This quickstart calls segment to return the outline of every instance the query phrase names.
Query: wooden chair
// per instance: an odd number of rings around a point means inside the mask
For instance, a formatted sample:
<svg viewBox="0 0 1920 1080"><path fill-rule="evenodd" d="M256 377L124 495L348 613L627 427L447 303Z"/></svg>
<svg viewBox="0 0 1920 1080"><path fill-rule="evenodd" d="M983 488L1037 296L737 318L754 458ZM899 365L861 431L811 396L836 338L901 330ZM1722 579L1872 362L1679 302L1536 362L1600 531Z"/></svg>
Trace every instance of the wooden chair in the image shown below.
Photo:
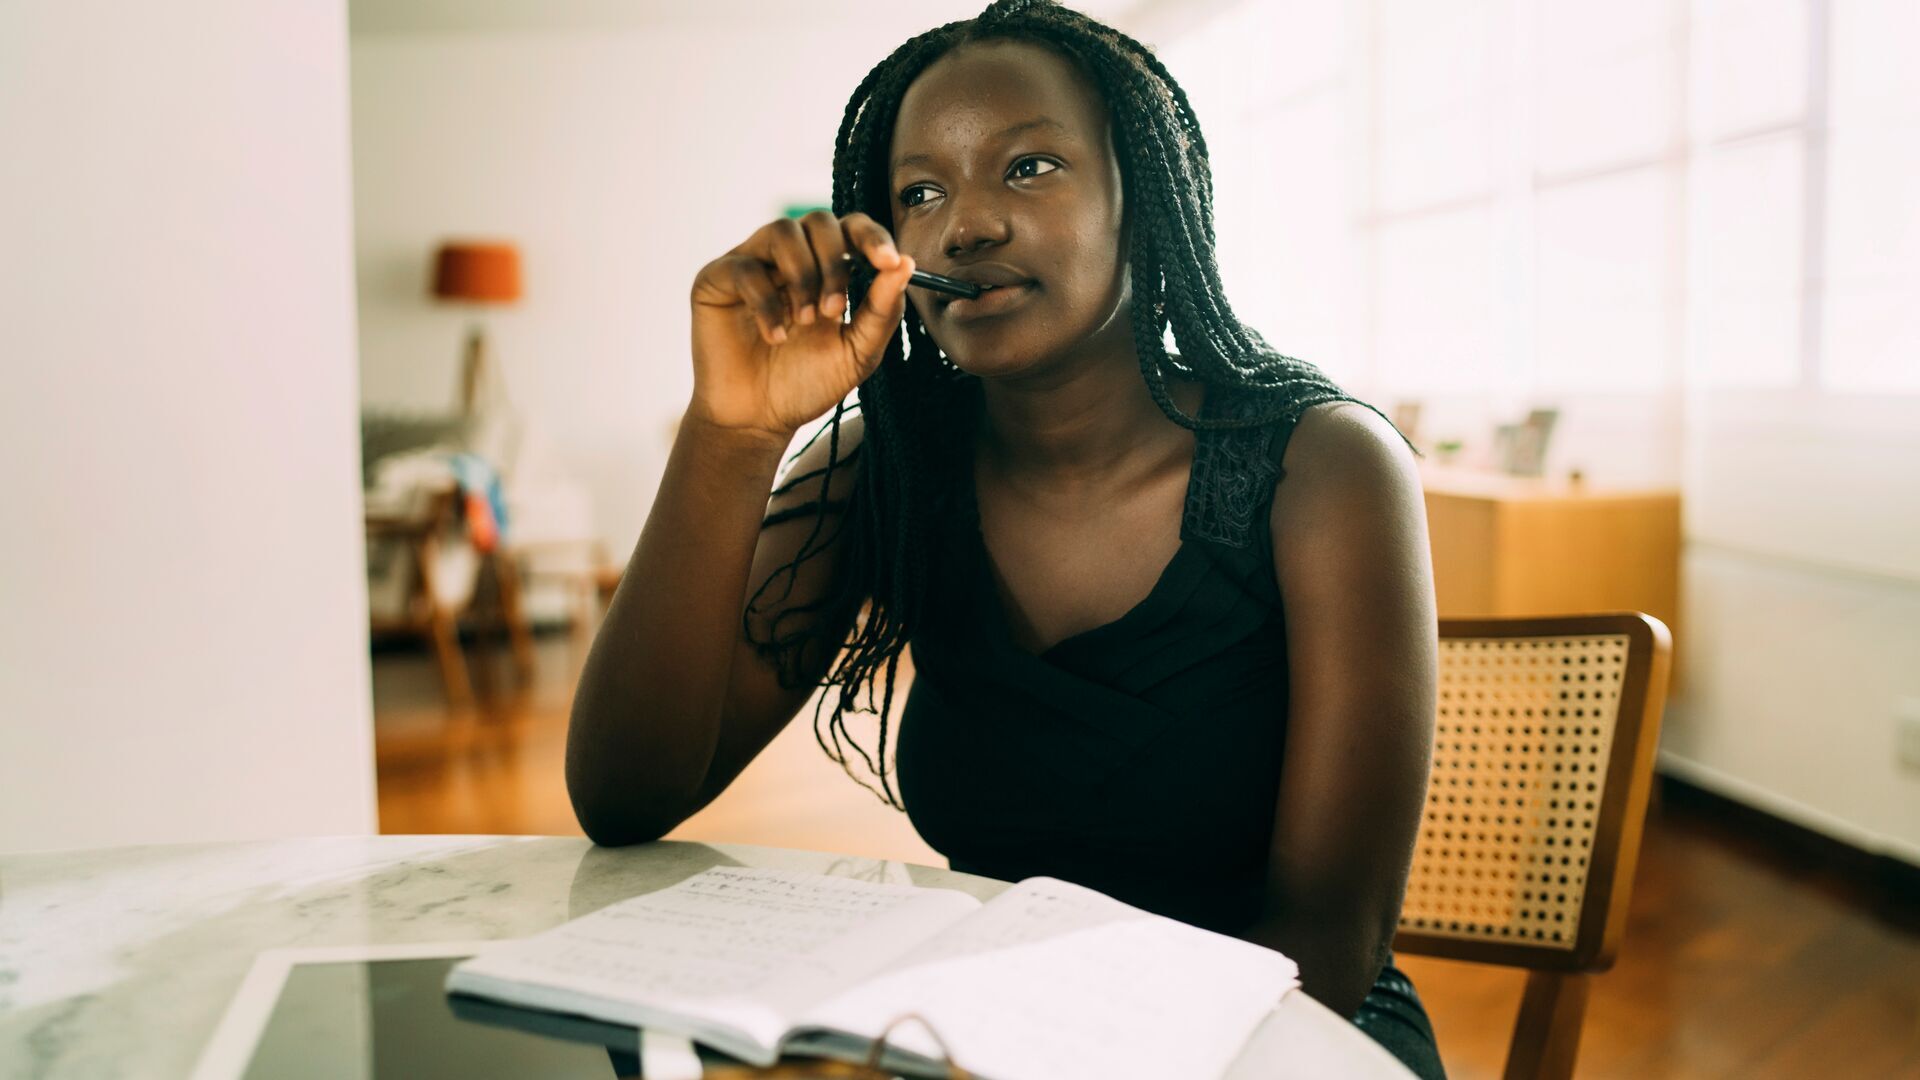
<svg viewBox="0 0 1920 1080"><path fill-rule="evenodd" d="M1671 635L1659 619L1638 613L1441 622L1438 712L1433 770L1394 948L1407 953L1520 967L1529 972L1504 1071L1509 1080L1571 1077L1592 974L1610 968L1622 934L1648 803L1671 656Z"/></svg>
<svg viewBox="0 0 1920 1080"><path fill-rule="evenodd" d="M494 627L505 627L512 652L514 671L519 686L531 683L535 661L530 629L521 606L519 574L512 551L498 550L480 560L479 575L465 604L455 605L442 600L448 593L461 591L439 581L441 543L460 514L458 489L450 486L432 493L420 513L400 514L369 511L364 515L367 539L390 538L405 543L411 558L405 612L396 617L371 617L371 633L420 633L432 642L449 706L464 708L474 703L473 684L459 642L459 623L463 614L472 614ZM484 649L479 654L485 685L491 685L491 654Z"/></svg>

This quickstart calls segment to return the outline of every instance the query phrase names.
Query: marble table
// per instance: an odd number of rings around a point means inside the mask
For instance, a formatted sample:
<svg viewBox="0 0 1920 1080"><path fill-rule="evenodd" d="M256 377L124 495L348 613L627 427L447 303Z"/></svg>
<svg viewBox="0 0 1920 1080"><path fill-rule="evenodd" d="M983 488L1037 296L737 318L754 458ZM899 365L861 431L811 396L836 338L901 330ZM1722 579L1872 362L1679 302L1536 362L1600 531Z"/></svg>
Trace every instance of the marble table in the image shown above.
<svg viewBox="0 0 1920 1080"><path fill-rule="evenodd" d="M313 838L270 842L142 847L0 857L0 1077L17 1078L183 1077L189 1074L259 952L267 949L489 940L530 934L629 896L662 888L715 865L771 867L960 890L986 900L1008 886L995 880L906 863L757 846L666 841L624 849L598 848L579 838L421 836ZM1410 1075L1386 1051L1304 993L1288 993L1249 1043L1228 1077L1404 1077Z"/></svg>

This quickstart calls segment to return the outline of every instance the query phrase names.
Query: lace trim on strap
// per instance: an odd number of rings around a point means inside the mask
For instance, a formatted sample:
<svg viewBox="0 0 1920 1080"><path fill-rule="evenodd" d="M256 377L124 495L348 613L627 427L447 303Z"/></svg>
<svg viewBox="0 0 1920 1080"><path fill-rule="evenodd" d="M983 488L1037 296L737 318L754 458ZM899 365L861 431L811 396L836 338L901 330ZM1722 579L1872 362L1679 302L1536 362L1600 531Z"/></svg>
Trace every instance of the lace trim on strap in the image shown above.
<svg viewBox="0 0 1920 1080"><path fill-rule="evenodd" d="M1289 431L1306 409L1330 401L1358 401L1322 380L1304 380L1277 389L1257 391L1217 386L1210 387L1201 413L1208 418L1245 419L1277 414L1268 424L1238 429L1208 429L1197 432L1188 499L1182 521L1182 537L1235 548L1252 546L1260 517L1266 514L1282 471L1273 446L1276 436Z"/></svg>

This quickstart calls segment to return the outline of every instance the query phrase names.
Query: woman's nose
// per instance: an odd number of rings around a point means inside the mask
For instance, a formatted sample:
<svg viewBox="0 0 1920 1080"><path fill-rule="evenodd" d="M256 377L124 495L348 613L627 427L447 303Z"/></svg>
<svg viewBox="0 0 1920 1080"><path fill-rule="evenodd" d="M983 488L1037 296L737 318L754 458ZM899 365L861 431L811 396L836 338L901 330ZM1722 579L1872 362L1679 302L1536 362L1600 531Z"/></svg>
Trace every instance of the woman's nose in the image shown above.
<svg viewBox="0 0 1920 1080"><path fill-rule="evenodd" d="M950 258L985 247L1005 243L1009 234L1009 227L1005 217L989 200L978 198L965 198L950 204L945 233L942 239L942 251Z"/></svg>

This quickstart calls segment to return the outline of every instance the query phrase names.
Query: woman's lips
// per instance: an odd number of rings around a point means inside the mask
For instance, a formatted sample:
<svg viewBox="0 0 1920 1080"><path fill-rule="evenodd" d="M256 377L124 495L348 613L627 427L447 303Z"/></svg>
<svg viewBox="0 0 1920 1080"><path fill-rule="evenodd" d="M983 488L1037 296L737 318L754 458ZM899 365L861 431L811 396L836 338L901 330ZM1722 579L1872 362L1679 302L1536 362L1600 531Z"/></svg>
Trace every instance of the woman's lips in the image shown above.
<svg viewBox="0 0 1920 1080"><path fill-rule="evenodd" d="M998 286L987 289L975 298L955 298L946 305L945 312L948 317L961 321L966 321L1000 315L1020 305L1033 290L1034 283Z"/></svg>

